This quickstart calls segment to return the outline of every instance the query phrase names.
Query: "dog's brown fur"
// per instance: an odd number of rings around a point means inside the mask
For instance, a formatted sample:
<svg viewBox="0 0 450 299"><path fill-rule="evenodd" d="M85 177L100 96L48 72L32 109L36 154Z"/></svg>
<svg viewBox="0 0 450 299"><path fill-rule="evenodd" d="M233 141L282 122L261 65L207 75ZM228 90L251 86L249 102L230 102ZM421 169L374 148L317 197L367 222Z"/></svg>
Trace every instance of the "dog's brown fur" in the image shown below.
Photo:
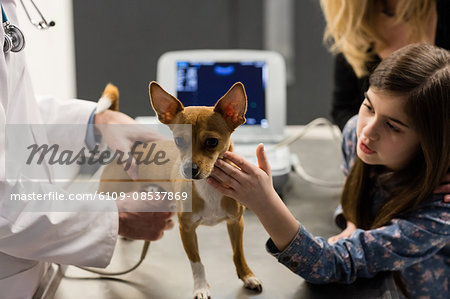
<svg viewBox="0 0 450 299"><path fill-rule="evenodd" d="M152 165L139 167L139 179L133 182L120 165L114 163L107 166L102 175L99 191L120 191L125 192L145 189L146 180L140 178L165 179L170 178L175 182L184 177L192 170L192 212L188 212L184 209L178 213L180 235L186 253L191 263L194 276L194 297L201 298L209 297L209 286L206 281L197 277L204 275L203 265L200 258L196 232L196 228L200 225L214 225L222 221L226 221L233 252L233 258L238 276L244 283L245 287L258 291L262 290L261 282L257 279L246 263L243 250L243 234L244 224L243 215L245 207L233 199L218 194L204 180L209 176L217 159L222 157L225 152L233 149L230 137L235 128L244 123L247 101L244 87L241 83L237 83L218 101L214 107L184 107L180 101L166 92L155 82L150 82L149 91L151 103L160 121L170 127L175 138L185 136L182 130L177 124L190 124L192 128L192 145L176 148L174 141L158 141L157 145L163 147L171 161L162 172L160 167L156 173ZM129 180L127 190L117 190L118 185L110 182L115 180ZM181 187L174 184L172 191L176 191ZM210 193L215 199L207 198ZM111 94L111 88L104 91Z"/></svg>

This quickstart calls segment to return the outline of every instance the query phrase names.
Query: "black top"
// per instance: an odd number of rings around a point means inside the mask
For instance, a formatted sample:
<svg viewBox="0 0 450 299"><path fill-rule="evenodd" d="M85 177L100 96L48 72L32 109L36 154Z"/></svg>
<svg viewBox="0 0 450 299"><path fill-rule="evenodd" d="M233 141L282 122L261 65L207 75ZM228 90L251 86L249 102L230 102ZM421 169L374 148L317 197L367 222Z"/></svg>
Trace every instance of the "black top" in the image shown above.
<svg viewBox="0 0 450 299"><path fill-rule="evenodd" d="M353 115L357 114L360 106L364 98L364 93L368 88L368 75L358 78L350 65L347 61L342 53L335 56L334 75L334 86L332 102L332 109L331 113L334 121L339 127L342 130L346 123ZM450 50L450 0L437 0L437 12L438 16L435 41L436 45L445 49ZM382 60L377 56L374 63L367 66L369 71L373 70L376 65Z"/></svg>

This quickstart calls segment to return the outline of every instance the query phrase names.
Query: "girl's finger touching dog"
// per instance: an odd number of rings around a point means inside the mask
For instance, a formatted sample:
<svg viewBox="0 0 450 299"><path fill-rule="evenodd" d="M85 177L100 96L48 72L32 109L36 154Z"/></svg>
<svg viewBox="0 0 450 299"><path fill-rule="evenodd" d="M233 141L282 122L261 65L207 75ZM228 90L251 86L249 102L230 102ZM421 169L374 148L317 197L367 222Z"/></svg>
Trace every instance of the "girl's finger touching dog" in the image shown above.
<svg viewBox="0 0 450 299"><path fill-rule="evenodd" d="M253 168L253 164L250 163L240 156L232 152L227 151L227 152L224 153L224 158L229 160L235 164L243 171L246 173L252 173L253 171L252 166Z"/></svg>
<svg viewBox="0 0 450 299"><path fill-rule="evenodd" d="M212 176L215 178L227 187L235 189L240 185L239 181L235 179L238 176L234 174L236 174L240 171L226 163L222 162L224 165L223 164L224 169L218 166L219 167L214 167L213 171L212 172ZM235 169L228 169L226 168L231 168L230 167Z"/></svg>
<svg viewBox="0 0 450 299"><path fill-rule="evenodd" d="M214 188L226 196L233 198L234 198L234 190L229 187L224 186L220 181L212 176L210 176L209 178L208 176L207 182Z"/></svg>
<svg viewBox="0 0 450 299"><path fill-rule="evenodd" d="M238 182L242 180L242 179L246 174L242 168L240 169L230 164L225 162L222 160L217 160L215 164L214 170L218 169L222 171L224 175L226 175L235 179L233 180ZM227 182L224 183L228 183L228 180Z"/></svg>

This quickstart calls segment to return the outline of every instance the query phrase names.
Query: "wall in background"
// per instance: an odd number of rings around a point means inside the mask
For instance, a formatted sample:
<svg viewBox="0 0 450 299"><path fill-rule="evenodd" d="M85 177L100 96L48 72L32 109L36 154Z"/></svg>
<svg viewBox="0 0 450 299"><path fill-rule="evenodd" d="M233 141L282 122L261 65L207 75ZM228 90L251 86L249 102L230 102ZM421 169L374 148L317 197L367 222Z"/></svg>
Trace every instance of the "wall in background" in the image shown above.
<svg viewBox="0 0 450 299"><path fill-rule="evenodd" d="M168 51L187 49L263 49L265 45L265 21L264 1L258 0L164 0L132 0L126 1L108 0L75 1L67 0L38 0L37 4L46 17L57 22L55 27L41 32L29 23L19 2L18 7L21 28L26 34L26 53L35 88L36 94L49 94L59 98L77 98L97 100L107 82L113 82L119 86L121 94L121 111L134 116L154 114L149 105L147 85L149 81L156 79L156 64L159 56ZM321 42L324 25L318 0L292 1L293 8L294 82L287 87L288 105L287 118L289 124L305 124L317 117L328 117L330 108L332 58Z"/></svg>
<svg viewBox="0 0 450 299"><path fill-rule="evenodd" d="M110 81L119 85L121 93L121 111L134 116L154 114L149 105L147 83L156 78L156 66L158 58L167 51L189 49L230 49L234 48L249 49L264 49L264 14L264 0L223 0L219 1L201 0L168 0L162 1L152 0L142 1L96 0L94 1L74 1L74 11L77 72L77 87L78 95L83 98L98 98L105 83ZM288 105L287 118L289 124L304 124L318 117L328 117L330 109L332 59L322 43L324 24L318 0L293 1L294 37L294 82L288 88Z"/></svg>
<svg viewBox="0 0 450 299"><path fill-rule="evenodd" d="M305 124L318 117L325 117L330 119L332 87L332 71L333 61L332 56L328 51L322 42L325 23L320 7L319 0L303 0L301 1L295 1L295 64L295 84L288 88L288 104L287 119L289 124Z"/></svg>
<svg viewBox="0 0 450 299"><path fill-rule="evenodd" d="M30 23L20 2L17 0L17 10L20 28L24 33L26 42L25 53L34 88L36 94L41 95L49 95L58 98L64 99L76 97L75 57L72 2L71 0L39 0L35 2L46 19L55 21L56 26L46 30L39 30ZM24 2L32 15L35 16L35 11L29 1L25 0Z"/></svg>

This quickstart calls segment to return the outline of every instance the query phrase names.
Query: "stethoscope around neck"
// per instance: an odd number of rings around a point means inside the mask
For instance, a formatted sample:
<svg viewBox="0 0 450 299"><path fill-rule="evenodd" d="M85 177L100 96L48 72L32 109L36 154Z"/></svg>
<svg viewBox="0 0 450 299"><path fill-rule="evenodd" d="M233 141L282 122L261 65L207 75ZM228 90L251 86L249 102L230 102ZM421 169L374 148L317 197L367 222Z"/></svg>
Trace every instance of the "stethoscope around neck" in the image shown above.
<svg viewBox="0 0 450 299"><path fill-rule="evenodd" d="M5 38L3 48L3 53L16 52L20 52L25 46L25 39L23 34L20 29L16 25L10 24L4 10L2 5L0 4L2 12L2 18L3 26L5 34Z"/></svg>
<svg viewBox="0 0 450 299"><path fill-rule="evenodd" d="M10 23L3 8L3 6L0 1L0 3L2 14L2 19L3 27L5 34L5 38L3 48L3 53L16 52L20 52L25 46L25 39L23 34L21 30L16 26ZM55 25L55 22L51 21L48 23L34 2L31 0L31 2L39 15L42 21L37 22L32 19L29 14L27 9L22 0L19 0L24 8L26 14L31 23L39 29L47 29Z"/></svg>

